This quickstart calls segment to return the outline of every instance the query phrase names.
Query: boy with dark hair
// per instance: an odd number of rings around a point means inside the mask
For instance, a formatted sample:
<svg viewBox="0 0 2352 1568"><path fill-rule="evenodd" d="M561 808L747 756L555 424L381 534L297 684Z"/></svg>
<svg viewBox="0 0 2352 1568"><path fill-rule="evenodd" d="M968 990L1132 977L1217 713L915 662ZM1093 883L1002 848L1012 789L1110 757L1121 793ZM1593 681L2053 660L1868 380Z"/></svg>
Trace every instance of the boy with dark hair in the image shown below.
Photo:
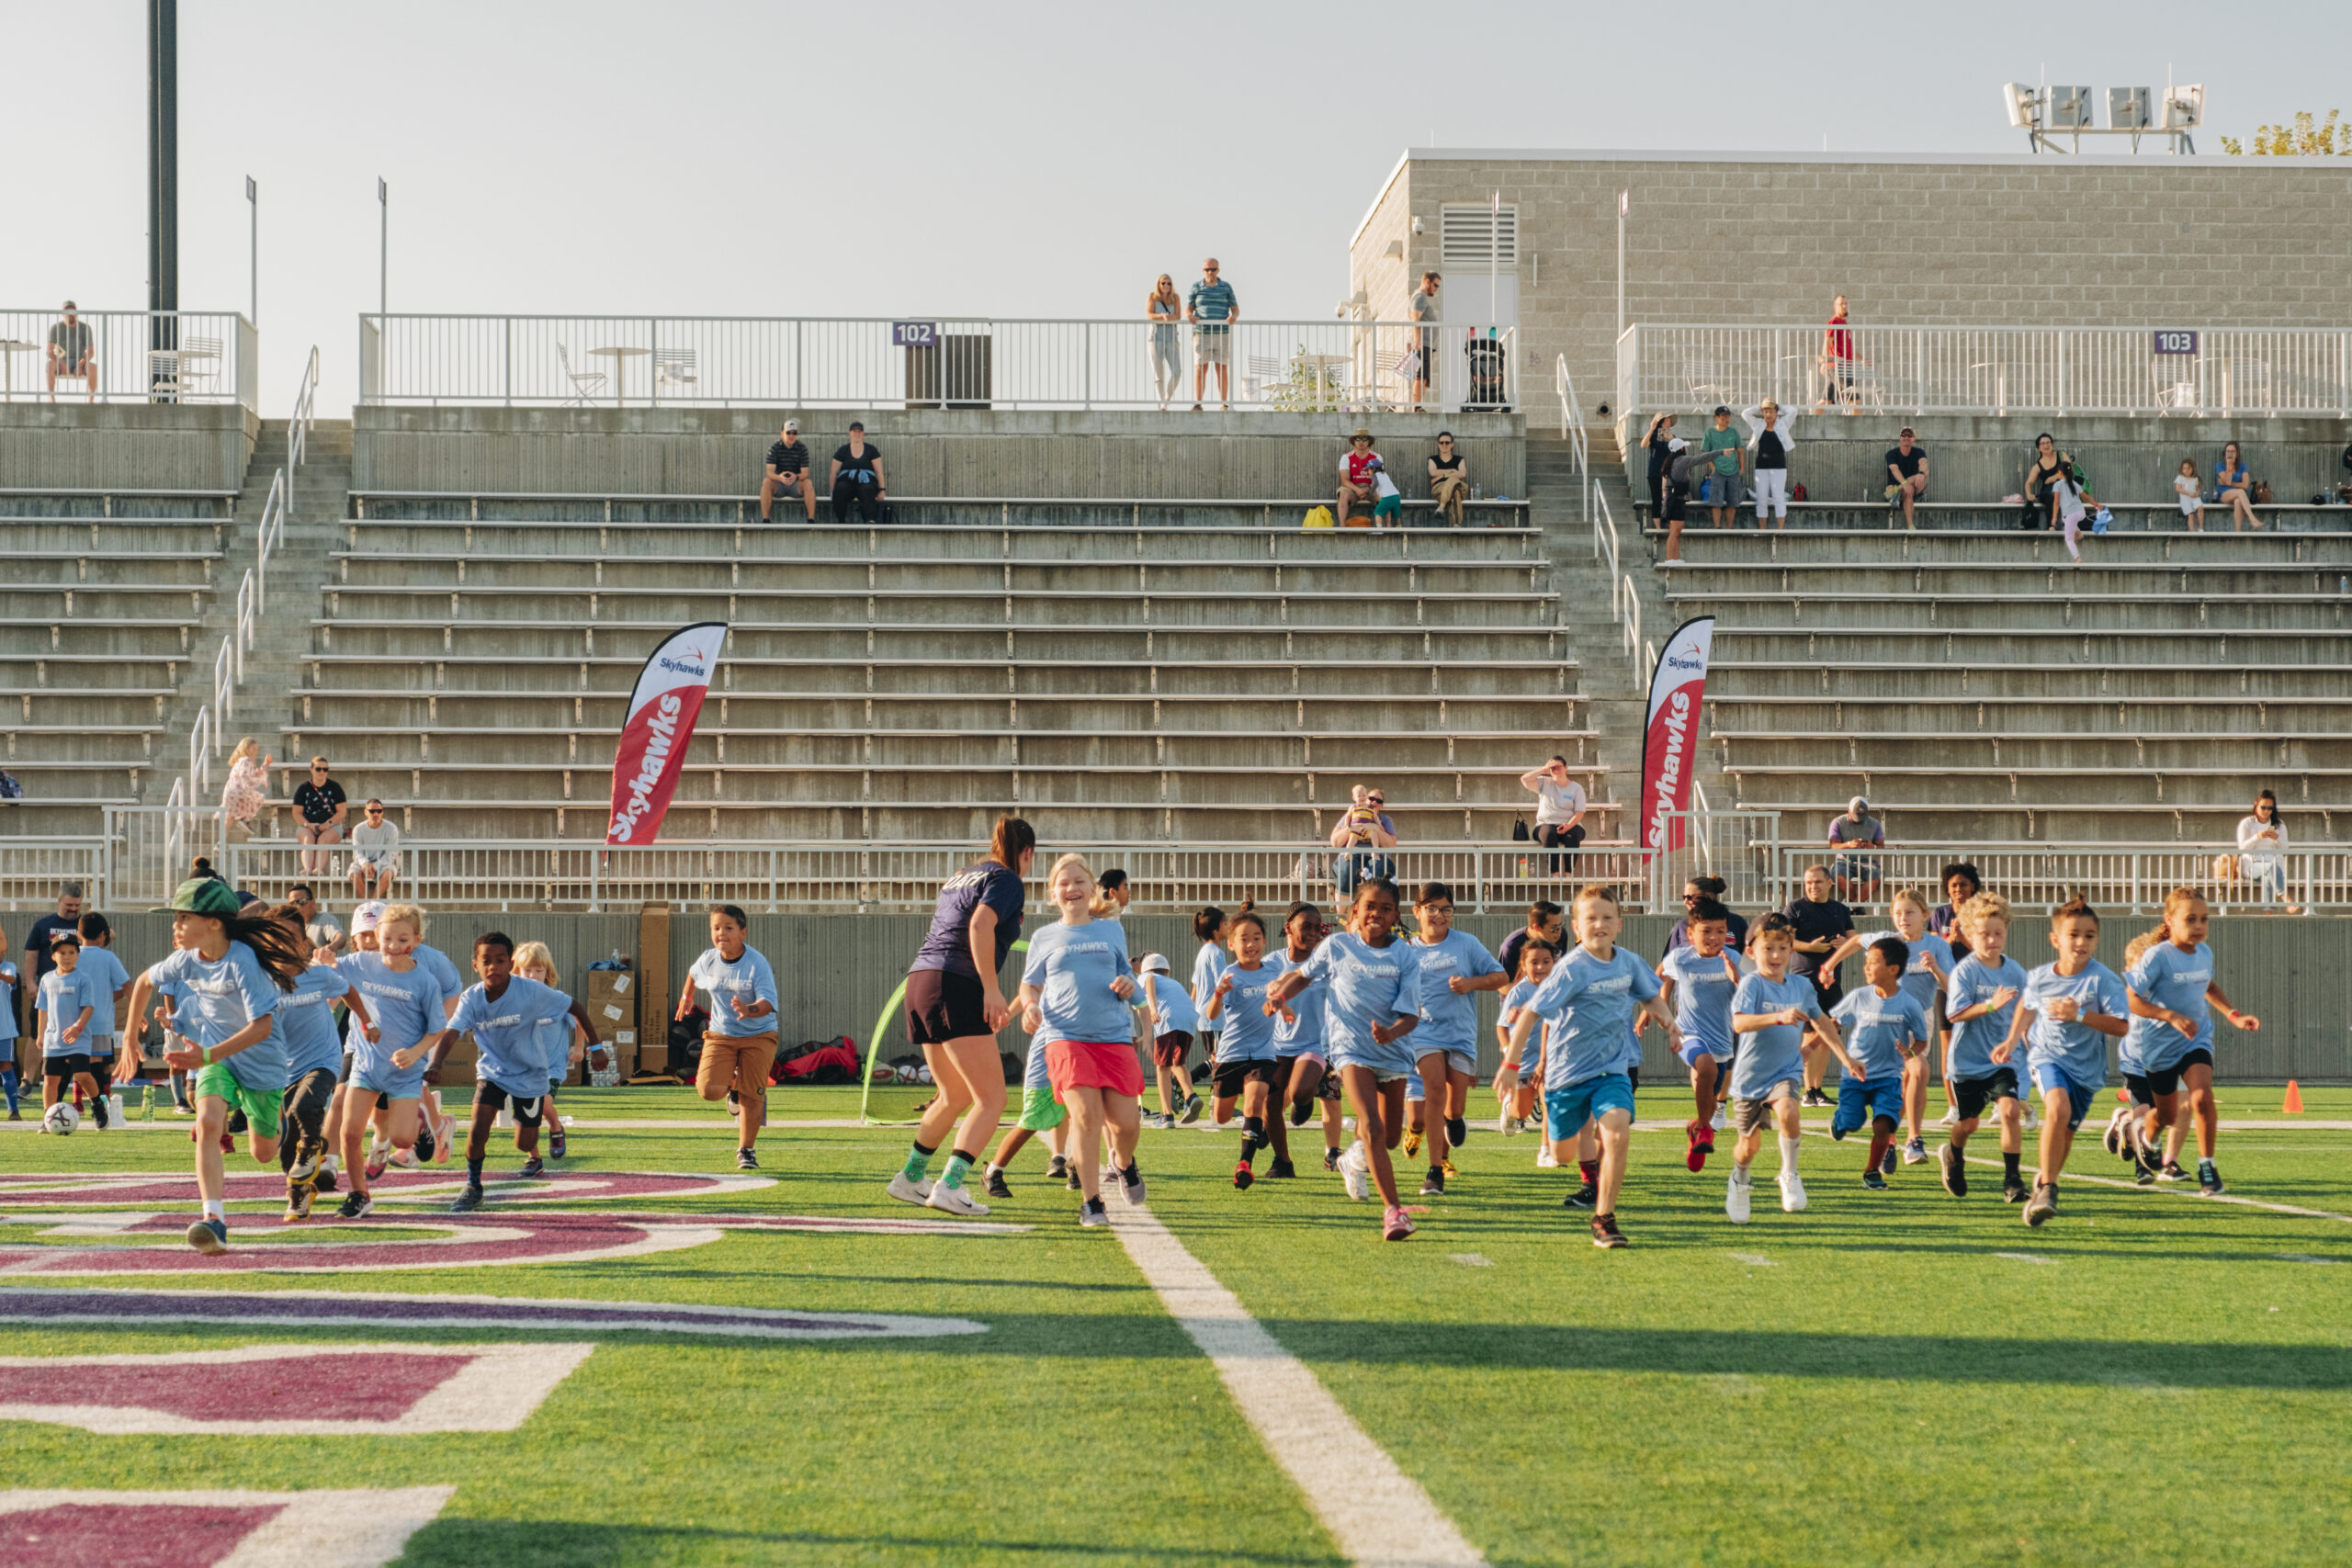
<svg viewBox="0 0 2352 1568"><path fill-rule="evenodd" d="M468 1181L450 1211L462 1213L479 1208L483 1201L482 1170L489 1134L501 1109L514 1114L519 1145L526 1156L523 1176L536 1178L544 1168L536 1145L549 1075L538 1029L543 1021L568 1017L588 1034L593 1064L605 1054L586 1008L568 995L513 973L514 943L503 932L490 931L476 938L472 965L481 981L461 995L455 1015L432 1042L426 1077L435 1080L458 1033L471 1031L478 1051L473 1110L466 1153Z"/></svg>
<svg viewBox="0 0 2352 1568"><path fill-rule="evenodd" d="M1910 1052L1925 1049L1932 1028L1926 1010L1902 986L1911 955L1908 945L1896 936L1880 936L1862 950L1866 986L1842 998L1830 1012L1842 1027L1845 1043L1836 1053L1849 1075L1842 1081L1831 1125L1832 1138L1840 1140L1867 1122L1871 1127L1871 1146L1862 1185L1872 1190L1887 1190L1883 1168L1904 1112L1904 1065Z"/></svg>

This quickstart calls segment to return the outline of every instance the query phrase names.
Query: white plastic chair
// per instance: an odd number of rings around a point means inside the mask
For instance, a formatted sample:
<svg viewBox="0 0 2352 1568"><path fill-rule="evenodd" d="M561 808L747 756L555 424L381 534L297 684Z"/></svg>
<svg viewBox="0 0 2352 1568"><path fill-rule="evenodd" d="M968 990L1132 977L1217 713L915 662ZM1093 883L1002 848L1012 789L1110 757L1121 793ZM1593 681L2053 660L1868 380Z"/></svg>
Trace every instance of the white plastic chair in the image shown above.
<svg viewBox="0 0 2352 1568"><path fill-rule="evenodd" d="M574 394L571 403L584 406L593 399L602 397L606 386L605 372L594 369L581 371L573 369L565 345L558 339L557 345L561 370L570 382Z"/></svg>
<svg viewBox="0 0 2352 1568"><path fill-rule="evenodd" d="M654 369L657 387L694 387L697 381L695 371L695 351L690 348L657 351L654 356Z"/></svg>

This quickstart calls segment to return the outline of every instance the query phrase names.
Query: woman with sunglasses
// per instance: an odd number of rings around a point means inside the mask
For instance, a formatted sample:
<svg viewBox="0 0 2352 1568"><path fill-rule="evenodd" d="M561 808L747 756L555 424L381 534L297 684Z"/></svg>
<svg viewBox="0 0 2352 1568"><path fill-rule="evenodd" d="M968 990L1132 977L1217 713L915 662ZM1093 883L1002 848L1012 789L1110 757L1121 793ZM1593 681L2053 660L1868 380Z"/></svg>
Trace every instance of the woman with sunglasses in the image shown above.
<svg viewBox="0 0 2352 1568"><path fill-rule="evenodd" d="M1170 275L1161 274L1147 301L1147 315L1151 323L1149 350L1154 383L1161 412L1166 411L1171 398L1181 390L1180 326L1184 302L1176 290Z"/></svg>
<svg viewBox="0 0 2352 1568"><path fill-rule="evenodd" d="M380 800L371 799L365 806L365 821L351 834L352 854L350 879L356 899L390 900L399 862L400 829L386 819L386 810Z"/></svg>
<svg viewBox="0 0 2352 1568"><path fill-rule="evenodd" d="M348 809L347 799L341 786L329 776L328 760L322 755L311 758L307 780L294 790L291 799L297 814L297 840L302 845L301 870L307 877L328 874L332 853L324 848L314 850L307 846L332 846L342 842Z"/></svg>
<svg viewBox="0 0 2352 1568"><path fill-rule="evenodd" d="M1431 498L1437 510L1455 528L1463 525L1463 502L1468 492L1468 480L1464 463L1451 432L1442 431L1437 437L1437 452L1427 460L1427 468Z"/></svg>

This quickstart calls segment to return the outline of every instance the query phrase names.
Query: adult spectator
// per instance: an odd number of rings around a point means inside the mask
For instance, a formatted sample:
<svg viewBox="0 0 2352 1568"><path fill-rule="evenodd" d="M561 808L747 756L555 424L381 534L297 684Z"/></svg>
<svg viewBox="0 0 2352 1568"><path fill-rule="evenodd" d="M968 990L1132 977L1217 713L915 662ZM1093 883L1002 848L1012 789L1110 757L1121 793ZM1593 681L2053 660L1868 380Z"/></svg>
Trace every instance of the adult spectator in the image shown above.
<svg viewBox="0 0 2352 1568"><path fill-rule="evenodd" d="M2259 792L2250 815L2241 819L2235 833L2239 851L2237 868L2239 877L2259 884L2267 895L2289 914L2301 914L2303 909L2288 900L2284 852L2288 847L2288 837L2275 795L2269 788Z"/></svg>
<svg viewBox="0 0 2352 1568"><path fill-rule="evenodd" d="M1170 275L1161 274L1147 301L1147 316L1151 324L1148 345L1155 388L1161 412L1165 412L1171 398L1181 389L1180 327L1184 303L1175 289Z"/></svg>
<svg viewBox="0 0 2352 1568"><path fill-rule="evenodd" d="M2060 526L2059 505L2064 485L2070 482L2079 486L2081 478L2071 456L2057 448L2050 433L2039 434L2025 470L2023 491L2026 502L2018 525L2028 530L2044 526L2055 530Z"/></svg>
<svg viewBox="0 0 2352 1568"><path fill-rule="evenodd" d="M1973 863L1951 863L1941 869L1939 881L1946 895L1946 901L1929 912L1928 924L1930 932L1945 937L1953 948L1955 958L1965 955L1969 950L1958 922L1958 910L1983 889L1981 873Z"/></svg>
<svg viewBox="0 0 2352 1568"><path fill-rule="evenodd" d="M1385 812L1385 793L1358 784L1351 788L1351 805L1333 829L1329 841L1333 848L1359 852L1336 857L1333 876L1342 897L1351 897L1357 881L1365 876L1394 877L1394 862L1390 858L1363 852L1378 849L1393 849L1398 842L1393 821Z"/></svg>
<svg viewBox="0 0 2352 1568"><path fill-rule="evenodd" d="M77 935L85 889L80 881L61 882L53 913L36 919L28 933L18 996L23 1004L20 1034L32 1033L31 1020L40 980L54 966L51 955L51 942L59 932L71 931Z"/></svg>
<svg viewBox="0 0 2352 1568"><path fill-rule="evenodd" d="M1760 404L1743 410L1742 418L1749 431L1747 446L1753 479L1756 520L1760 530L1765 526L1767 516L1777 515L1781 530L1786 528L1789 489L1788 457L1794 441L1776 400L1767 397Z"/></svg>
<svg viewBox="0 0 2352 1568"><path fill-rule="evenodd" d="M1651 517L1654 524L1662 524L1665 511L1663 487L1668 468L1678 448L1674 434L1675 415L1671 413L1655 414L1639 445L1647 456L1647 476Z"/></svg>
<svg viewBox="0 0 2352 1568"><path fill-rule="evenodd" d="M1679 546L1693 485L1701 482L1714 460L1708 455L1691 448L1679 437L1668 442L1669 457L1664 489L1664 513L1667 534L1661 566L1679 566L1684 564Z"/></svg>
<svg viewBox="0 0 2352 1568"><path fill-rule="evenodd" d="M854 502L863 522L872 525L878 520L881 503L887 495L887 480L879 447L866 441L862 422L852 421L845 442L833 454L828 480L834 523L846 524Z"/></svg>
<svg viewBox="0 0 2352 1568"><path fill-rule="evenodd" d="M1831 820L1826 841L1835 855L1830 868L1839 898L1864 905L1877 900L1883 878L1883 863L1877 855L1853 852L1855 845L1883 850L1884 837L1882 820L1869 815L1867 799L1860 795L1852 797L1845 813Z"/></svg>
<svg viewBox="0 0 2352 1568"><path fill-rule="evenodd" d="M1549 900L1536 900L1530 905L1524 926L1505 939L1496 956L1507 974L1517 976L1520 954L1529 941L1541 940L1560 948L1564 943L1565 922L1563 906Z"/></svg>
<svg viewBox="0 0 2352 1568"><path fill-rule="evenodd" d="M400 858L401 831L397 825L387 820L383 802L372 798L365 804L365 821L352 831L350 880L356 900L390 900Z"/></svg>
<svg viewBox="0 0 2352 1568"><path fill-rule="evenodd" d="M1707 479L1706 503L1710 506L1712 525L1719 529L1736 522L1747 455L1745 440L1731 426L1731 412L1727 405L1718 405L1713 412L1712 427L1702 436L1701 452L1713 455L1713 468Z"/></svg>
<svg viewBox="0 0 2352 1568"><path fill-rule="evenodd" d="M228 773L223 784L220 806L229 825L248 838L254 821L266 802L267 771L272 761L253 737L242 738L230 758Z"/></svg>
<svg viewBox="0 0 2352 1568"><path fill-rule="evenodd" d="M1185 304L1185 319L1192 323L1195 377L1194 412L1202 411L1207 372L1215 367L1221 407L1228 410L1232 326L1238 321L1238 300L1231 285L1222 280L1218 262L1213 256L1203 263L1203 278L1191 288Z"/></svg>
<svg viewBox="0 0 2352 1568"><path fill-rule="evenodd" d="M2264 525L2253 509L2251 489L2252 481L2237 442L2230 440L2224 446L2215 470L2215 502L2228 506L2233 516L2234 533L2249 525L2258 530Z"/></svg>
<svg viewBox="0 0 2352 1568"><path fill-rule="evenodd" d="M1435 323L1442 320L1439 300L1442 276L1434 269L1423 273L1419 288L1409 297L1410 318L1416 324L1412 352L1414 366L1411 400L1413 412L1419 412L1428 395L1430 367L1438 349L1438 333L1417 323Z"/></svg>
<svg viewBox="0 0 2352 1568"><path fill-rule="evenodd" d="M344 929L326 909L316 902L314 890L309 884L299 883L289 886L287 894L287 903L295 909L309 931L329 933L338 946L345 938Z"/></svg>
<svg viewBox="0 0 2352 1568"><path fill-rule="evenodd" d="M1832 896L1832 882L1827 867L1816 864L1804 870L1802 896L1791 902L1783 912L1794 926L1795 948L1790 973L1812 981L1825 1014L1843 998L1838 969L1826 966L1825 961L1853 931L1852 911ZM1826 1046L1808 1033L1803 1048L1805 1078L1804 1105L1817 1106L1829 1104L1821 1089L1828 1055Z"/></svg>
<svg viewBox="0 0 2352 1568"><path fill-rule="evenodd" d="M47 384L51 402L55 402L56 382L61 378L83 379L88 400L94 401L96 375L94 335L90 327L79 319L75 303L68 299L62 305L62 320L49 331L46 366Z"/></svg>
<svg viewBox="0 0 2352 1568"><path fill-rule="evenodd" d="M1884 492L1891 511L1899 505L1907 528L1916 528L1915 503L1925 496L1928 481L1928 457L1923 448L1917 446L1914 429L1906 425L1899 430L1897 445L1884 455L1889 482Z"/></svg>
<svg viewBox="0 0 2352 1568"><path fill-rule="evenodd" d="M1822 381L1822 395L1814 411L1821 413L1830 402L1843 403L1848 415L1858 412L1854 393L1854 353L1847 298L1841 294L1834 298L1832 315L1826 327L1818 367Z"/></svg>
<svg viewBox="0 0 2352 1568"><path fill-rule="evenodd" d="M1570 778L1566 760L1556 753L1544 764L1521 776L1521 786L1538 796L1535 840L1548 849L1579 850L1587 834L1583 822L1588 807L1587 795L1581 784ZM1555 877L1564 874L1568 863L1566 857L1556 853L1548 857L1548 873Z"/></svg>
<svg viewBox="0 0 2352 1568"><path fill-rule="evenodd" d="M1341 526L1351 525L1357 502L1369 511L1375 506L1377 496L1376 477L1384 466L1374 447L1374 439L1368 428L1358 426L1350 438L1350 449L1340 458L1337 515Z"/></svg>
<svg viewBox="0 0 2352 1568"><path fill-rule="evenodd" d="M291 798L298 818L296 826L298 842L306 846L300 856L300 871L312 877L328 872L331 854L324 847L342 842L348 808L346 795L330 775L328 759L321 755L311 758L307 779L294 789Z"/></svg>
<svg viewBox="0 0 2352 1568"><path fill-rule="evenodd" d="M797 494L803 501L807 522L815 522L816 500L808 448L800 438L800 427L796 418L786 421L778 438L767 451L760 496L762 523L771 523L773 503L778 495Z"/></svg>
<svg viewBox="0 0 2352 1568"><path fill-rule="evenodd" d="M1689 910L1703 899L1724 904L1727 892L1727 883L1721 875L1695 874L1687 879L1681 898L1687 914L1670 929L1667 945L1668 949L1690 945ZM1735 953L1744 953L1749 926L1744 917L1726 908L1729 949Z"/></svg>
<svg viewBox="0 0 2352 1568"><path fill-rule="evenodd" d="M1463 504L1469 488L1464 458L1458 451L1454 436L1449 431L1441 431L1437 438L1437 452L1428 459L1427 469L1434 509L1456 528L1464 525Z"/></svg>

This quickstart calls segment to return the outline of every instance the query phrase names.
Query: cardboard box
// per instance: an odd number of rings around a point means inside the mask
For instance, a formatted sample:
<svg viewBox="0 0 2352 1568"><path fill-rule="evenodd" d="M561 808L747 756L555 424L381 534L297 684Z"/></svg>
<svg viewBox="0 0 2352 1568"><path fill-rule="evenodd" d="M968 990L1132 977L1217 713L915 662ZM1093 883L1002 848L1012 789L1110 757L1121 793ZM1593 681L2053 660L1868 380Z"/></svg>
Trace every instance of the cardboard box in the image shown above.
<svg viewBox="0 0 2352 1568"><path fill-rule="evenodd" d="M671 908L667 903L648 903L641 907L638 965L644 998L637 1026L641 1030L639 1060L640 1072L668 1071L668 1021L671 1010L669 1004L678 987L673 983L670 965Z"/></svg>

